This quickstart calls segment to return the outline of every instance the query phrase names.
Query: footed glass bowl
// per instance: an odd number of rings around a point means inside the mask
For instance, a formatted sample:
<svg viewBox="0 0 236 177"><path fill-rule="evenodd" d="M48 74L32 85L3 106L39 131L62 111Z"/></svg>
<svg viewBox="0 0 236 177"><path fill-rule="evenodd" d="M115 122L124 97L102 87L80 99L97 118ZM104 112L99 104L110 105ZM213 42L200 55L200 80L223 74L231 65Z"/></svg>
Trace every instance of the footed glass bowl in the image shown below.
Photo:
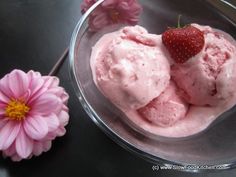
<svg viewBox="0 0 236 177"><path fill-rule="evenodd" d="M75 89L77 96L88 115L102 130L118 144L145 159L162 166L177 165L174 169L198 172L207 169L215 170L233 168L236 164L236 107L235 107L221 115L208 129L196 135L185 138L173 138L155 137L140 131L128 121L127 117L108 100L103 96L94 84L90 67L90 58L91 50L94 45L101 36L106 33L118 30L123 24L107 27L96 33L88 30L88 17L95 8L103 2L100 0L95 4L82 16L75 29L71 40L70 49L70 59L71 81ZM161 34L168 26L176 26L178 14L182 14L182 24L197 23L214 27L225 31L230 34L235 38L236 32L235 24L232 19L226 18L224 14L211 6L207 1L199 0L192 1L186 0L140 0L143 10L139 24L147 29L151 33Z"/></svg>

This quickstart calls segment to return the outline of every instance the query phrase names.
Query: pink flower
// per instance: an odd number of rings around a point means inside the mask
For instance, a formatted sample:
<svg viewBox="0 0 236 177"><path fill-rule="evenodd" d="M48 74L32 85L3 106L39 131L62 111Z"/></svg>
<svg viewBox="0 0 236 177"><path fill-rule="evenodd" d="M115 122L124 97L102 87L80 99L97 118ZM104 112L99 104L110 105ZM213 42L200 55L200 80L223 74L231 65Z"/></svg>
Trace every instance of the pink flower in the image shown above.
<svg viewBox="0 0 236 177"><path fill-rule="evenodd" d="M91 31L97 31L104 27L105 26L118 23L133 25L137 24L138 20L139 20L139 16L142 11L142 7L141 6L138 2L137 0L106 0L98 7L97 7L95 11L90 14L89 19L89 27ZM84 0L81 5L81 12L84 13L97 1L95 0Z"/></svg>
<svg viewBox="0 0 236 177"><path fill-rule="evenodd" d="M12 72L4 76L0 81L0 149L5 157L8 156L14 161L19 161L23 159L30 158L34 155L37 156L44 152L49 150L51 146L51 141L57 137L64 135L66 131L64 127L68 122L69 117L67 105L68 95L61 86L59 88L59 80L57 77L47 76L41 76L39 72L30 71L26 73L20 70L13 70Z"/></svg>

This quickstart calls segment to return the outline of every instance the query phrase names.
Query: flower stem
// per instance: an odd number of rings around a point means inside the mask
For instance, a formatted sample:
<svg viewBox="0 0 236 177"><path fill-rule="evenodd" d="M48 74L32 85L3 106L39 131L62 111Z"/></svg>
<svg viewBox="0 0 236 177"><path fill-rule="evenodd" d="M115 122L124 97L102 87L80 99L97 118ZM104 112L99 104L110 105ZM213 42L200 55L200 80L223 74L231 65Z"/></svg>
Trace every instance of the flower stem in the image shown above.
<svg viewBox="0 0 236 177"><path fill-rule="evenodd" d="M178 21L177 28L181 28L180 21L182 15L180 13L178 16Z"/></svg>
<svg viewBox="0 0 236 177"><path fill-rule="evenodd" d="M51 70L48 75L51 76L56 75L62 65L67 57L69 49L69 47L67 47L64 51L63 53L54 65L52 69Z"/></svg>

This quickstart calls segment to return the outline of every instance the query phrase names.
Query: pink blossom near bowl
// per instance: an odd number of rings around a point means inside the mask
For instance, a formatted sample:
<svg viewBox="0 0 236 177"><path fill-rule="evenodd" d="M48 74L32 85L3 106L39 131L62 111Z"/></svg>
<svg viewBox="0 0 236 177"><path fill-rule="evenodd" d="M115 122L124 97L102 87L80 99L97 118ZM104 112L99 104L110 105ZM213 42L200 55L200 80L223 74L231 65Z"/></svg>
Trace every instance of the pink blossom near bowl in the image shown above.
<svg viewBox="0 0 236 177"><path fill-rule="evenodd" d="M100 6L96 8L94 12L93 11L89 17L89 27L91 31L97 31L104 27L108 25L119 23L127 24L129 25L133 25L137 24L139 20L139 16L142 11L142 7L138 2L137 0L105 0ZM97 1L95 0L84 0L81 5L81 12L84 13Z"/></svg>
<svg viewBox="0 0 236 177"><path fill-rule="evenodd" d="M9 157L14 161L19 161L23 159L27 159L33 156L37 156L44 152L48 151L51 147L52 140L59 136L63 136L66 131L64 127L67 125L69 119L67 101L69 97L63 88L59 86L59 78L52 76L43 76L38 72L30 71L26 73L20 70L14 70L3 77L0 81L0 149L4 157Z"/></svg>

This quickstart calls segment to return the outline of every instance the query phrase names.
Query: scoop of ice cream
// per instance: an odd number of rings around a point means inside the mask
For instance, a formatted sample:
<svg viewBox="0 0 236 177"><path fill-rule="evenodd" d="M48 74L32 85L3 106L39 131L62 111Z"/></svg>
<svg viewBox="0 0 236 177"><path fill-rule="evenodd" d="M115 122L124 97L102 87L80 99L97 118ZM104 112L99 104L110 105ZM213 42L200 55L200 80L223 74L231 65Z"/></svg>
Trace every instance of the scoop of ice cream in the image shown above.
<svg viewBox="0 0 236 177"><path fill-rule="evenodd" d="M163 93L158 97L153 100L148 104L144 107L138 109L138 113L144 118L149 121L159 126L165 127L170 126L177 122L179 120L185 117L186 114L188 110L188 104L178 93L177 86L173 83L175 82L170 82L170 83Z"/></svg>
<svg viewBox="0 0 236 177"><path fill-rule="evenodd" d="M91 60L91 64L94 80L101 92L115 104L122 109L137 109L147 104L156 97L160 95L164 91L168 84L170 79L170 70L168 61L162 49L161 36L150 34L143 28L139 26L133 27L126 27L118 31L104 35L96 44L92 49Z"/></svg>
<svg viewBox="0 0 236 177"><path fill-rule="evenodd" d="M182 90L182 92L186 100L191 104L204 106L205 105L216 105L222 103L232 96L234 91L234 86L236 83L236 48L235 42L232 37L225 33L219 30L214 29L208 26L201 26L196 24L192 24L199 29L204 33L205 43L204 47L200 53L193 57L183 64L176 64L172 66L171 74L173 79L176 83Z"/></svg>

